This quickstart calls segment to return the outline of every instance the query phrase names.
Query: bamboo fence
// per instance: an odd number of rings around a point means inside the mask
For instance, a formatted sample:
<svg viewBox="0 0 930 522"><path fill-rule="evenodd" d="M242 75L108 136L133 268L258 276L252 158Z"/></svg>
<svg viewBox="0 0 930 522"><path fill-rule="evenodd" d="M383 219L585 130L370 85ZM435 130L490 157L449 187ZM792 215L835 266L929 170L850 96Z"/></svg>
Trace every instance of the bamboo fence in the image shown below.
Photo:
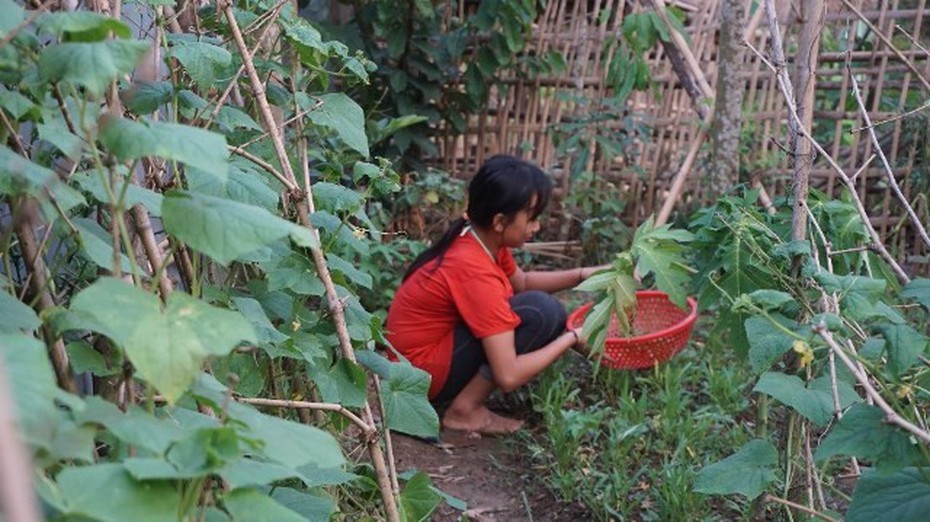
<svg viewBox="0 0 930 522"><path fill-rule="evenodd" d="M858 191L872 213L874 225L887 240L912 254L908 262L924 273L929 268L926 248L907 224L905 213L888 188L880 161L867 162L875 152L852 94L850 74L855 76L871 119L875 125L884 151L905 195L926 223L928 214L927 192L930 185L930 150L927 143L928 111L924 105L930 100L930 31L924 20L927 0L828 0L816 80L813 135L850 175L861 170L856 180ZM527 53L538 56L553 51L560 53L567 65L561 74L535 75L510 70L501 76L482 112L471 116L464 134L444 126L437 129L438 155L430 160L436 167L467 178L486 157L502 152L528 157L553 174L563 196L572 189L571 162L580 155L576 151L558 155L554 140L558 127L590 116L591 103L613 96L606 72L617 48L624 16L652 9L645 0L553 0L548 2L536 22ZM621 132L630 124L647 126L646 135L632 135L623 155L609 155L591 139L588 143L591 153L583 170L611 180L618 198L628 202L626 217L633 225L658 210L699 129L700 117L660 44L646 56L652 73L653 88L629 95L624 118L597 124ZM786 105L773 72L747 48L742 57L744 83L742 180L761 183L776 204L784 204L791 180ZM712 87L715 82L719 0L683 0L667 2L685 13L688 46ZM707 182L706 162L699 157L687 180L677 208L680 215L717 199ZM745 40L767 55L770 34L761 5L746 1ZM790 2L777 2L790 70L801 24ZM810 185L838 198L843 186L823 159L814 159Z"/></svg>

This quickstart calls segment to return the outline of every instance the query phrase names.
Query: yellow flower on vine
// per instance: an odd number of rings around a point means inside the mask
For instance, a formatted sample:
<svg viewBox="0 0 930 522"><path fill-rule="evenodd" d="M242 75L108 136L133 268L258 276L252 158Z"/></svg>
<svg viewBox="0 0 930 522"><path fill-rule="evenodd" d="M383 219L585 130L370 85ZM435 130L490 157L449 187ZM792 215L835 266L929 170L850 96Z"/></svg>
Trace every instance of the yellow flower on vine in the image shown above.
<svg viewBox="0 0 930 522"><path fill-rule="evenodd" d="M805 341L797 340L793 344L793 351L799 354L801 367L805 368L810 366L814 359L814 353L810 346Z"/></svg>

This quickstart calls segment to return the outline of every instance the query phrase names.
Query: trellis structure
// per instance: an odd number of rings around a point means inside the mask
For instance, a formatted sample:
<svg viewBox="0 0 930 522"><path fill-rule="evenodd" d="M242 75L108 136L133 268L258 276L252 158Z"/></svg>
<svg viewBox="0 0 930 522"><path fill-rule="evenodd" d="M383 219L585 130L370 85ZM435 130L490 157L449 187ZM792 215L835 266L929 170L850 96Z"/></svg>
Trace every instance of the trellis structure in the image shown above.
<svg viewBox="0 0 930 522"><path fill-rule="evenodd" d="M851 90L851 74L856 78L872 122L892 121L875 126L884 150L905 194L926 222L930 164L927 137L926 101L930 100L930 52L926 49L930 36L924 17L927 0L828 0L816 82L813 135L850 176L859 171L856 184L881 234L925 257L927 250L902 221L903 211L888 189L881 162L867 160L875 153ZM501 152L521 154L532 159L557 176L564 195L571 187L571 164L580 154L557 154L552 134L559 125L585 117L590 108L578 100L600 101L614 94L606 79L625 15L651 9L651 2L631 0L550 0L537 22L529 52L539 56L553 50L562 54L567 66L563 72L549 76L531 76L515 71L502 77L484 111L470 119L468 129L463 135L441 128L437 164L448 171L467 177L486 156ZM661 45L656 45L647 58L652 71L653 89L633 93L626 102L629 119L598 123L619 129L630 122L646 124L651 131L631 143L623 157L608 157L592 138L588 143L591 153L583 170L613 179L619 197L629 202L628 213L633 223L657 211L699 128L700 117ZM778 203L783 200L791 180L786 104L773 71L747 47L743 55L745 155L742 159L744 176L762 184ZM719 0L683 0L670 3L686 13L689 47L711 86L716 74L716 64ZM769 29L762 6L747 2L745 41L768 56ZM699 159L688 178L679 208L692 208L714 200ZM800 23L789 2L776 2L790 69ZM836 174L822 159L813 161L810 185L837 196L840 185ZM925 258L914 256L911 263L926 264ZM900 116L923 106L905 118Z"/></svg>

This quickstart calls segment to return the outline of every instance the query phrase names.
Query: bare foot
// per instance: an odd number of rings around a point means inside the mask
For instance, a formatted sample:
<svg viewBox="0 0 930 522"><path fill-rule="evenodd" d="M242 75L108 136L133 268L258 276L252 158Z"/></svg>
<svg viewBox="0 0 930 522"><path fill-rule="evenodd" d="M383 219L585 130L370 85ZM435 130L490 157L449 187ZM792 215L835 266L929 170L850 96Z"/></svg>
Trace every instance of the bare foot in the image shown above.
<svg viewBox="0 0 930 522"><path fill-rule="evenodd" d="M516 432L524 425L523 421L502 416L491 411L482 405L479 409L466 413L458 412L451 409L447 410L442 420L443 428L492 435L510 434Z"/></svg>

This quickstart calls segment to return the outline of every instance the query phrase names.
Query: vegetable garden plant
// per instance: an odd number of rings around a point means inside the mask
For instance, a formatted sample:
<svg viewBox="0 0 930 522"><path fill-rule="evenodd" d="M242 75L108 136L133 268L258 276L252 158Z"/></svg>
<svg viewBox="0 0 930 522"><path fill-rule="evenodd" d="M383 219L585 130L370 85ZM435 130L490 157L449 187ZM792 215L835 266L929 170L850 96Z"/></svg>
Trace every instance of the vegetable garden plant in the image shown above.
<svg viewBox="0 0 930 522"><path fill-rule="evenodd" d="M422 473L398 475L391 464L389 429L428 437L439 429L435 412L426 400L427 376L407 364L390 362L371 348L382 340L379 306L395 282L383 264L402 264L398 254L421 248L413 242L381 243L384 202L401 189L400 177L376 150L410 159L410 145L427 147L426 123L456 116L436 113L433 102L447 80L433 65L460 43L453 37L436 48L422 43L441 25L422 1L408 12L420 43L411 49L391 40L384 69L299 16L287 1L218 2L199 11L197 34L185 33L170 5L154 0L130 4L147 24L142 32L119 19L123 5L113 2L110 13L26 11L14 0L0 0L0 257L0 374L15 398L16 424L35 468L33 479L46 519L157 520L427 519L443 497ZM709 320L693 348L649 372L592 372L568 360L541 379L532 396L547 431L529 441L549 483L566 498L583 500L598 518L806 516L853 520L920 520L930 509L927 469L927 332L930 280L903 276L882 258L853 192L838 200L810 193L810 240L791 240L789 211L761 211L755 192L741 187L691 218L688 235L649 225L639 231L631 249L585 290L611 289L601 308L612 307L636 285L633 270L682 297L682 265L693 267L691 290ZM469 98L449 91L447 108L471 107L497 67L510 66L536 11L533 2L486 2L460 33L504 27L468 69ZM388 2L372 2L360 24L375 24L377 34L393 34ZM370 90L372 80L394 84L397 113L382 107ZM560 67L559 57L550 56L533 67ZM416 84L412 99L399 85ZM854 487L842 477L862 473Z"/></svg>

